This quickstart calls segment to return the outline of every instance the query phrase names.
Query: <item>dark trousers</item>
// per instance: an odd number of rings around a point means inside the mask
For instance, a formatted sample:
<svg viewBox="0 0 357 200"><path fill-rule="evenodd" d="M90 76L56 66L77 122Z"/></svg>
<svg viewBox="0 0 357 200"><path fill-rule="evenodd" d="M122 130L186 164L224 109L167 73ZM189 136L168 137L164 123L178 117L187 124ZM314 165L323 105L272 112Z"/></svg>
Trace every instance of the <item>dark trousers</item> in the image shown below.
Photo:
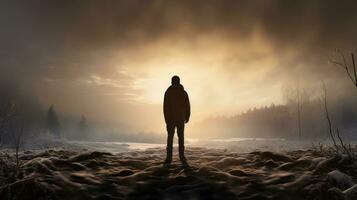
<svg viewBox="0 0 357 200"><path fill-rule="evenodd" d="M165 159L171 160L172 158L173 139L174 139L175 128L177 128L178 141L179 145L179 152L180 160L184 160L185 159L184 152L184 123L180 124L167 124L167 130L168 134L167 141L167 158Z"/></svg>

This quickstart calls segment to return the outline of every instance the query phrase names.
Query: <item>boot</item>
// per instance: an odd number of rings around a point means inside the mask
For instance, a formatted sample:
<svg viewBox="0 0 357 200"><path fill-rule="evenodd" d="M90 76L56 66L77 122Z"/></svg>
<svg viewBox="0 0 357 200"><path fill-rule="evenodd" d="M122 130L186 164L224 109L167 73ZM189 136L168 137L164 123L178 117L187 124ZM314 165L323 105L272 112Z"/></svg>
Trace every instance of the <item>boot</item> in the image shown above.
<svg viewBox="0 0 357 200"><path fill-rule="evenodd" d="M170 164L172 162L172 158L166 158L165 160L165 164Z"/></svg>
<svg viewBox="0 0 357 200"><path fill-rule="evenodd" d="M183 150L182 149L179 153L180 160L182 163L186 163L186 158L185 158Z"/></svg>
<svg viewBox="0 0 357 200"><path fill-rule="evenodd" d="M171 150L167 150L167 155L165 161L166 164L170 164L172 161L172 150L170 151Z"/></svg>

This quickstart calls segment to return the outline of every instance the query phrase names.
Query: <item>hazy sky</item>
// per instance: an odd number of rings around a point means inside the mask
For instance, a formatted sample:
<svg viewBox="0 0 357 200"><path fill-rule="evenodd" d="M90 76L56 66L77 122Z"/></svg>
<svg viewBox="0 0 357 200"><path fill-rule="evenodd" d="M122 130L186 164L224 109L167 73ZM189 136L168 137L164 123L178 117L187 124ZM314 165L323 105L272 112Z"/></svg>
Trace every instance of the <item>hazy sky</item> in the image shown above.
<svg viewBox="0 0 357 200"><path fill-rule="evenodd" d="M62 115L79 116L83 114L93 121L107 122L112 128L140 131L157 131L163 130L162 106L163 94L170 83L171 75L178 74L190 97L192 105L192 122L197 121L209 116L234 114L251 107L283 102L283 88L298 84L308 87L318 84L322 81L348 83L342 71L328 64L336 47L347 52L357 47L357 1L332 1L328 0L284 1L263 0L259 1L207 0L202 1L122 0L85 1L81 0L35 1L10 1L0 2L0 72L1 84L9 83L21 89L38 100L43 107L53 104Z"/></svg>

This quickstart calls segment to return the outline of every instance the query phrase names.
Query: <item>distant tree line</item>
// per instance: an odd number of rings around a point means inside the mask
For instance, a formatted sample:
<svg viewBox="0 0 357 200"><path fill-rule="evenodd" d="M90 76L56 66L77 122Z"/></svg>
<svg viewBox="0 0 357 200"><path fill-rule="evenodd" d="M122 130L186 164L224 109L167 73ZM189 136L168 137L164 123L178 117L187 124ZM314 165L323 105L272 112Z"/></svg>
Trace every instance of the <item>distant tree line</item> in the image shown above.
<svg viewBox="0 0 357 200"><path fill-rule="evenodd" d="M355 94L347 89L347 92L341 96L332 93L328 108L327 105L326 87L323 83L323 90L319 92L320 96L313 96L306 90L301 90L299 85L295 88L288 88L284 95L286 103L281 105L273 105L250 109L232 117L213 117L196 124L192 126L193 136L197 135L205 134L209 137L241 137L258 138L274 137L303 140L332 138L336 137L342 141L342 137L346 139L357 139L356 130L357 132L357 107ZM345 54L338 50L336 52L338 57L329 61L333 64L342 68L348 78L353 84L354 88L357 88L357 70L354 53Z"/></svg>
<svg viewBox="0 0 357 200"><path fill-rule="evenodd" d="M296 99L291 98L287 100L286 104L280 105L271 104L270 106L265 106L257 108L253 108L231 117L215 117L207 119L199 123L192 125L192 137L204 134L208 137L219 137L223 138L228 137L232 138L237 137L260 138L265 138L272 137L276 138L297 139L307 140L314 139L324 139L328 137L327 124L324 113L323 105L320 99L314 99L304 98L300 99L298 108ZM345 101L342 103L331 103L331 114L336 125L341 128L341 132L347 133L345 136L353 137L353 133L357 128L357 111L353 101Z"/></svg>
<svg viewBox="0 0 357 200"><path fill-rule="evenodd" d="M42 107L37 104L34 100L29 98L13 88L5 87L0 87L0 145L11 146L18 146L25 140L31 138L42 137L43 134L47 134L51 135L55 138L63 138L68 136L64 133L64 129L61 123L61 120L58 115L54 105L50 106L47 111L43 111ZM76 130L72 131L71 134L78 138L85 138L89 128L86 117L82 115L79 121Z"/></svg>

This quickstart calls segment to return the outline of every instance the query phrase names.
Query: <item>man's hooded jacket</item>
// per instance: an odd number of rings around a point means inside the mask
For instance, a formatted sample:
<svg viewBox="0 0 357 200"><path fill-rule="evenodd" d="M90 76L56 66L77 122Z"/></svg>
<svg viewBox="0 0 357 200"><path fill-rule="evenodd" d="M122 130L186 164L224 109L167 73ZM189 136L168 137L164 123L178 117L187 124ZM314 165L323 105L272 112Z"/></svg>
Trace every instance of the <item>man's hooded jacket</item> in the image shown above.
<svg viewBox="0 0 357 200"><path fill-rule="evenodd" d="M166 124L183 124L189 121L190 113L190 104L187 92L185 91L183 86L180 84L173 84L166 90L164 98L164 115Z"/></svg>

